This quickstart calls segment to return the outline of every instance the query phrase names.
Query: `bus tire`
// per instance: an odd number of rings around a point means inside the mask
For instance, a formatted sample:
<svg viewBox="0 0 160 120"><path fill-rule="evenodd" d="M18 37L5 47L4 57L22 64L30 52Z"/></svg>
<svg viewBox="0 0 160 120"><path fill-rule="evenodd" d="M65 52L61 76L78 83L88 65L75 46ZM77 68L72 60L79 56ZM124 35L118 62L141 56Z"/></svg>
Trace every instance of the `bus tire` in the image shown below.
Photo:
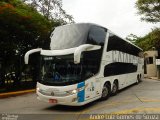
<svg viewBox="0 0 160 120"><path fill-rule="evenodd" d="M139 80L137 79L139 79L139 75L137 75L136 84L137 86L139 84Z"/></svg>
<svg viewBox="0 0 160 120"><path fill-rule="evenodd" d="M111 93L113 96L117 94L118 92L118 81L117 80L113 82L112 92Z"/></svg>
<svg viewBox="0 0 160 120"><path fill-rule="evenodd" d="M140 82L142 82L142 75L140 73L139 78Z"/></svg>
<svg viewBox="0 0 160 120"><path fill-rule="evenodd" d="M101 100L107 100L109 98L110 94L110 86L107 84L106 83L103 87L102 92Z"/></svg>
<svg viewBox="0 0 160 120"><path fill-rule="evenodd" d="M138 75L137 78L139 84L142 80L141 79L141 75Z"/></svg>

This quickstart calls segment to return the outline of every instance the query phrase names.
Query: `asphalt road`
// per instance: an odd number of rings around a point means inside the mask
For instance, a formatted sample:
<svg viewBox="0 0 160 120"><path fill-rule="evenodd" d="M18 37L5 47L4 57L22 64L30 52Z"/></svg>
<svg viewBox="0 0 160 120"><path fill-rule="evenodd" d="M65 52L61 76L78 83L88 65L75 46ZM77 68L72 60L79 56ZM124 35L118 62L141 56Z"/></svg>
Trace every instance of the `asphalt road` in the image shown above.
<svg viewBox="0 0 160 120"><path fill-rule="evenodd" d="M6 98L4 99L0 99L0 119L4 120L6 118L15 118L15 120L51 120L49 119L56 120L83 120L90 119L92 113L93 114L150 114L155 113L153 114L159 113L160 115L160 81L152 80L142 80L144 81L137 85L133 85L121 91L115 96L111 96L108 100L104 101L97 100L97 101L91 103L84 106L78 107L73 107L58 105L56 106L49 103L42 102L36 99L36 95L35 93L23 95L15 97Z"/></svg>

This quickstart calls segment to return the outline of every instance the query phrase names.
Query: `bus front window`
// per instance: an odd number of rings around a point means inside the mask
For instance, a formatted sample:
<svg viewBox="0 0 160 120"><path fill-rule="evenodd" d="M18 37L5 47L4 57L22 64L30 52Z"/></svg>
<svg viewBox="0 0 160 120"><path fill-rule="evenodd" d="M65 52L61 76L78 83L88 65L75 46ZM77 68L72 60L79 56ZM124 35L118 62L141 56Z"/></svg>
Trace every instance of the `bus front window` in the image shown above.
<svg viewBox="0 0 160 120"><path fill-rule="evenodd" d="M47 56L42 56L41 63L41 82L48 85L62 85L75 83L80 81L81 80L82 72L82 64L74 64L74 62L73 55L64 55L62 56L51 56L53 57Z"/></svg>
<svg viewBox="0 0 160 120"><path fill-rule="evenodd" d="M40 80L39 82L46 85L55 86L59 86L70 85L78 83L84 81L97 74L99 71L101 60L102 50L96 50L92 51L84 51L81 55L81 59L79 64L75 64L74 61L73 54L69 55L55 56L42 56L41 59L41 67L39 79Z"/></svg>

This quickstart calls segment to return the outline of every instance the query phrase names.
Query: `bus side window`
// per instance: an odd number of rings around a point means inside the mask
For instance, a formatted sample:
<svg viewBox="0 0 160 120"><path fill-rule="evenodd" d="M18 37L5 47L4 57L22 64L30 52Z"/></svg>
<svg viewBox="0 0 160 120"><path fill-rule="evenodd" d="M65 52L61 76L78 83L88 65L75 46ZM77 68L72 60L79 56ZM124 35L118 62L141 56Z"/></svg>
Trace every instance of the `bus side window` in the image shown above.
<svg viewBox="0 0 160 120"><path fill-rule="evenodd" d="M137 65L135 65L131 63L127 63L115 62L116 63L112 63L105 66L104 73L104 77L110 76L117 75L125 74L135 72L137 71Z"/></svg>
<svg viewBox="0 0 160 120"><path fill-rule="evenodd" d="M115 35L111 33L109 33L108 44L106 52L107 50L107 52L115 50L116 51L120 51L131 55L138 56L140 55L138 54L142 51L128 42Z"/></svg>

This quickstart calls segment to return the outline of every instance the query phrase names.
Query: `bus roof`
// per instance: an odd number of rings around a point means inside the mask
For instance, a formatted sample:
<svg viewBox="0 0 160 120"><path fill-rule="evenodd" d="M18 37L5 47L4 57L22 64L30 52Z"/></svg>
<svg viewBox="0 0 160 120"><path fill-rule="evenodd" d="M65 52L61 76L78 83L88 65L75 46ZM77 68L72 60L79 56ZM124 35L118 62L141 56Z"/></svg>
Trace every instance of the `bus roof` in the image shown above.
<svg viewBox="0 0 160 120"><path fill-rule="evenodd" d="M120 37L109 29L104 27L104 26L99 25L94 23L75 23L71 24L68 24L61 26L56 27L56 28L65 27L72 25L80 25L81 27L81 25L86 27L88 29L92 26L97 26L105 29L111 33L117 36L123 40L134 46L140 50L143 51L142 49L134 44L127 40L122 38L123 37Z"/></svg>

